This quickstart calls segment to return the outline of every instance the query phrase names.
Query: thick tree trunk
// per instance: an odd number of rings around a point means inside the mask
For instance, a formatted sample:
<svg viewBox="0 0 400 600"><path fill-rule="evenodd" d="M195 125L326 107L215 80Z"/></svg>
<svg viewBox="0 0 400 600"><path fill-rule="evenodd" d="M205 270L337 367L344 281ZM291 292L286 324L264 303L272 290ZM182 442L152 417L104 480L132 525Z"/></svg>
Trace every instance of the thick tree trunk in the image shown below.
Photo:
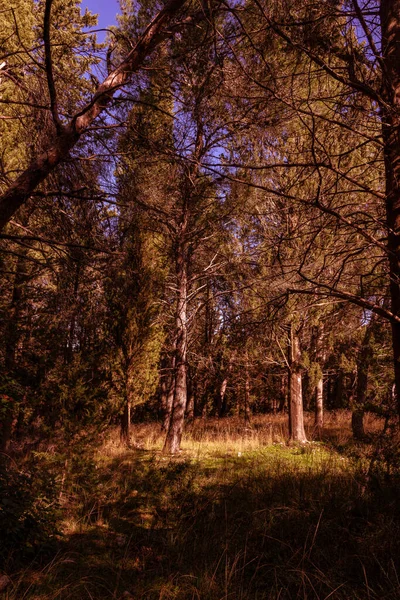
<svg viewBox="0 0 400 600"><path fill-rule="evenodd" d="M174 343L174 354L171 359L169 370L169 373L163 378L162 387L162 395L161 399L162 407L162 431L168 432L172 411L174 394L175 390L175 358L176 346Z"/></svg>
<svg viewBox="0 0 400 600"><path fill-rule="evenodd" d="M296 442L303 443L307 442L304 426L304 420L302 394L302 389L301 354L299 337L293 325L291 323L290 331L289 366L289 438L291 442Z"/></svg>
<svg viewBox="0 0 400 600"><path fill-rule="evenodd" d="M400 0L381 0L380 7L380 14L382 38L382 54L384 66L382 73L382 94L384 103L381 107L386 186L386 216L387 220L390 282L391 310L395 316L400 317L400 141L399 137L400 125ZM392 341L395 379L397 394L397 408L400 416L400 323L392 321Z"/></svg>
<svg viewBox="0 0 400 600"><path fill-rule="evenodd" d="M186 212L184 216L181 228L181 242L178 246L177 250L176 261L178 292L176 314L176 337L175 368L175 386L172 411L168 430L164 446L164 452L174 454L179 453L182 436L187 398L187 294L187 245L185 240L187 227L187 220L188 216Z"/></svg>
<svg viewBox="0 0 400 600"><path fill-rule="evenodd" d="M353 410L352 415L351 423L353 436L356 439L361 440L365 438L364 421L364 409L358 408Z"/></svg>

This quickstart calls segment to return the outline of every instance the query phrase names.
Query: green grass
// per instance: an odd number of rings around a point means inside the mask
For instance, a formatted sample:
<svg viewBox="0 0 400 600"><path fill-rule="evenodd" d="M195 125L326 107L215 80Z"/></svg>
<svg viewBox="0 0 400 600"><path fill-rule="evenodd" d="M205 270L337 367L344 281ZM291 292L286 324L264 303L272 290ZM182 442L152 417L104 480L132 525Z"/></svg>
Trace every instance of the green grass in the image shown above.
<svg viewBox="0 0 400 600"><path fill-rule="evenodd" d="M37 563L11 575L13 582L3 597L9 600L68 600L133 598L137 600L262 600L314 599L319 600L378 600L399 598L400 516L396 477L387 482L382 478L366 480L366 456L356 457L353 445L350 457L321 442L301 447L288 447L279 439L282 423L265 433L261 425L246 433L239 421L233 420L195 424L188 433L181 455L176 458L164 457L160 451L161 438L154 425L138 426L136 431L139 448L127 450L118 446L116 434L112 434L102 446L68 462L61 499L64 511L64 534L52 559L40 568ZM267 445L263 436L274 437L276 443Z"/></svg>

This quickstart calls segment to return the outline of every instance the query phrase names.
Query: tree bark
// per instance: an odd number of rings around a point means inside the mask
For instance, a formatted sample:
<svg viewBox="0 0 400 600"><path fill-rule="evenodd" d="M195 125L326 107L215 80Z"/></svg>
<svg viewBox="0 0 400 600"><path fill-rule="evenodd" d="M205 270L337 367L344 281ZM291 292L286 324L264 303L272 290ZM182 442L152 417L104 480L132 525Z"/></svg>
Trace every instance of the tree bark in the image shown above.
<svg viewBox="0 0 400 600"><path fill-rule="evenodd" d="M195 410L196 388L194 381L193 375L190 368L188 366L187 371L187 401L186 405L185 418L192 421L194 418Z"/></svg>
<svg viewBox="0 0 400 600"><path fill-rule="evenodd" d="M285 405L286 407L288 403L287 394L287 383L285 374L282 374L281 379L280 391L279 400L278 412L283 413L285 410Z"/></svg>
<svg viewBox="0 0 400 600"><path fill-rule="evenodd" d="M292 442L303 443L307 442L304 426L304 420L302 394L302 388L301 355L300 342L298 334L293 324L290 324L290 331L289 364L289 440Z"/></svg>
<svg viewBox="0 0 400 600"><path fill-rule="evenodd" d="M354 439L360 440L365 439L364 420L364 410L360 408L357 408L352 411L352 417L351 421L352 431Z"/></svg>
<svg viewBox="0 0 400 600"><path fill-rule="evenodd" d="M121 422L120 437L122 443L129 447L131 444L131 402L128 396L126 400L123 414L121 418Z"/></svg>
<svg viewBox="0 0 400 600"><path fill-rule="evenodd" d="M187 273L188 251L186 237L188 222L188 212L186 205L181 225L180 238L176 253L177 287L176 326L175 378L175 385L172 412L164 447L164 452L174 454L179 453L181 443L187 399L187 284Z"/></svg>
<svg viewBox="0 0 400 600"><path fill-rule="evenodd" d="M321 372L321 376L318 381L316 385L315 392L315 421L314 423L317 430L322 429L323 425L323 376Z"/></svg>
<svg viewBox="0 0 400 600"><path fill-rule="evenodd" d="M323 325L314 327L313 338L315 350L315 361L318 365L319 375L315 388L315 415L314 426L319 434L323 426L324 417L323 410L324 410L323 393L324 389L323 384L323 368L325 361L325 352L322 344L323 332Z"/></svg>
<svg viewBox="0 0 400 600"><path fill-rule="evenodd" d="M226 411L226 403L225 399L226 395L226 391L228 382L228 374L226 374L223 379L219 390L217 404L217 414L219 418L223 417Z"/></svg>
<svg viewBox="0 0 400 600"><path fill-rule="evenodd" d="M380 0L380 17L382 37L382 57L383 61L382 78L382 96L384 101L381 106L385 172L386 202L386 215L388 234L391 311L396 316L400 316L400 142L399 138L400 124L400 0ZM397 409L400 416L400 324L392 320L391 325L395 383L397 392Z"/></svg>
<svg viewBox="0 0 400 600"><path fill-rule="evenodd" d="M364 411L367 397L368 387L368 377L371 360L373 356L371 345L371 339L376 321L375 315L371 315L371 318L366 327L364 338L357 358L357 373L356 396L355 406L353 406L352 419L352 430L354 439L365 439L364 420Z"/></svg>
<svg viewBox="0 0 400 600"><path fill-rule="evenodd" d="M171 416L172 411L175 388L175 360L176 346L174 342L173 350L174 354L170 360L169 374L163 378L162 389L162 431L168 432Z"/></svg>
<svg viewBox="0 0 400 600"><path fill-rule="evenodd" d="M250 382L249 369L248 354L246 350L245 363L245 383L244 406L244 416L245 424L250 424L250 417L251 413L250 404Z"/></svg>

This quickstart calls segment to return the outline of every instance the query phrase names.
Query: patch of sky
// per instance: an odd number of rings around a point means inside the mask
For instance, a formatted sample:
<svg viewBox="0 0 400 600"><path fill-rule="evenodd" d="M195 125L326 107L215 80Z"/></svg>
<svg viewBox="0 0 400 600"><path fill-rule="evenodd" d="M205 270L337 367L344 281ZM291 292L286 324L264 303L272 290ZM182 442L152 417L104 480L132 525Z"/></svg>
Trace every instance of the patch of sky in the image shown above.
<svg viewBox="0 0 400 600"><path fill-rule="evenodd" d="M81 7L81 11L84 13L87 8L92 14L98 14L98 25L94 28L96 31L98 42L101 43L106 39L107 31L111 26L116 25L116 18L120 10L119 2L116 0L82 0Z"/></svg>

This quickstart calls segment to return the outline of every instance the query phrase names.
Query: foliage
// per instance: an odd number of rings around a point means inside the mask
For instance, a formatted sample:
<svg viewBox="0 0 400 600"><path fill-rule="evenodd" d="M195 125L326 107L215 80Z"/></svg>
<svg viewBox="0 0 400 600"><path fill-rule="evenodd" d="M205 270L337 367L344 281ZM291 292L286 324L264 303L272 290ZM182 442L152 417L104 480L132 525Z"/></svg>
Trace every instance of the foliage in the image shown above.
<svg viewBox="0 0 400 600"><path fill-rule="evenodd" d="M24 561L35 558L39 552L54 550L54 544L58 531L59 516L57 475L46 467L45 463L34 457L26 463L22 469L18 468L12 460L5 456L0 456L0 534L2 541L0 552L0 558L3 566L17 565Z"/></svg>

